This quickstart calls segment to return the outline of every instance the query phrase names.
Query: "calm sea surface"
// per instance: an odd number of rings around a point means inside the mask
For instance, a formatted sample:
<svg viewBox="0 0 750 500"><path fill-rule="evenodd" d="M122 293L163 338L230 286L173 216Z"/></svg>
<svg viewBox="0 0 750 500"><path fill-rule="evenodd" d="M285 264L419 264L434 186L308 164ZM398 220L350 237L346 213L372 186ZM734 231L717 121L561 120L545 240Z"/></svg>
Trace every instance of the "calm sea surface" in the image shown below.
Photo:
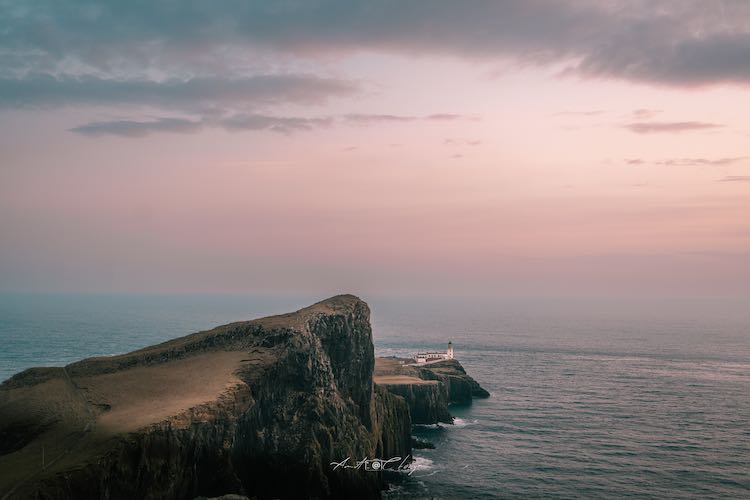
<svg viewBox="0 0 750 500"><path fill-rule="evenodd" d="M452 407L457 425L418 428L415 433L434 442L437 449L417 451L417 470L396 487L390 498L508 498L531 497L574 498L650 497L671 498L750 498L750 302L739 300L478 300L403 300L363 297L371 304L377 355L405 355L424 348L437 349L452 339L457 356L469 373L493 394L466 407ZM228 322L294 310L315 301L312 297L274 299L246 296L31 295L0 295L0 381L27 367L65 364L88 356L120 353Z"/></svg>

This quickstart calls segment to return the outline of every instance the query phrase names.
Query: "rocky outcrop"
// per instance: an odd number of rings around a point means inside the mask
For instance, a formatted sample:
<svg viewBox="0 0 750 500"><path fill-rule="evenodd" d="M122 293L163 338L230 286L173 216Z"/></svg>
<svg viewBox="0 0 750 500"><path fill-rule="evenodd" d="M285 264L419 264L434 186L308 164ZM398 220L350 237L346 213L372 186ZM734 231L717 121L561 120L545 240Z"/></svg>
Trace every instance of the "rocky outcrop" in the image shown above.
<svg viewBox="0 0 750 500"><path fill-rule="evenodd" d="M412 436L412 449L435 449L435 445L431 442L427 440L419 438L415 436Z"/></svg>
<svg viewBox="0 0 750 500"><path fill-rule="evenodd" d="M453 419L448 410L448 394L444 385L436 381L427 381L406 377L380 377L375 380L377 384L393 394L402 397L409 406L412 424L452 423Z"/></svg>
<svg viewBox="0 0 750 500"><path fill-rule="evenodd" d="M294 313L227 325L120 356L88 359L62 368L29 369L0 385L0 498L110 499L218 497L227 493L262 498L378 498L384 485L380 474L362 470L332 469L330 462L351 458L407 456L411 451L409 407L404 399L372 383L374 360L368 306L354 296L337 296Z"/></svg>
<svg viewBox="0 0 750 500"><path fill-rule="evenodd" d="M384 388L375 385L374 426L373 430L376 446L375 456L380 458L407 457L412 451L403 445L411 440L411 421L409 407L404 399L391 393Z"/></svg>
<svg viewBox="0 0 750 500"><path fill-rule="evenodd" d="M403 397L409 405L413 424L421 424L452 423L453 419L449 411L449 403L464 404L470 403L473 398L489 398L489 393L467 374L461 364L455 359L429 363L425 365L415 365L412 359L389 357L376 359L375 370L375 384L382 386L392 393Z"/></svg>
<svg viewBox="0 0 750 500"><path fill-rule="evenodd" d="M486 398L490 396L489 392L484 389L471 377L466 372L462 365L455 359L447 360L430 363L424 366L417 366L416 369L418 377L424 380L436 380L441 382L446 386L450 402L462 404L470 403L473 398Z"/></svg>

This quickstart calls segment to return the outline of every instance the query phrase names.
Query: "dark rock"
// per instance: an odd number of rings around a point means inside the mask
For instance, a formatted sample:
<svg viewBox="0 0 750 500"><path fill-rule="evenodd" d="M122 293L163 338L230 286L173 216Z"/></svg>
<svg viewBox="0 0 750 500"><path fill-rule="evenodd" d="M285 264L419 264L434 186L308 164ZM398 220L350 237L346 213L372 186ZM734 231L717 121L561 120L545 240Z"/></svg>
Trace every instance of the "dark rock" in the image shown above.
<svg viewBox="0 0 750 500"><path fill-rule="evenodd" d="M374 426L373 432L376 442L376 449L375 456L379 458L388 458L399 457L404 458L411 454L411 449L403 445L411 442L411 421L409 407L404 399L391 393L384 388L375 385Z"/></svg>
<svg viewBox="0 0 750 500"><path fill-rule="evenodd" d="M411 412L412 424L452 423L453 419L448 408L449 403L466 404L470 403L474 397L482 398L489 397L489 393L467 374L461 364L455 359L428 363L423 365L416 364L411 359L391 357L376 358L375 369L375 383L384 387L389 391L404 398L408 404Z"/></svg>
<svg viewBox="0 0 750 500"><path fill-rule="evenodd" d="M417 376L425 380L438 380L444 383L448 389L449 399L451 403L470 403L473 398L486 398L490 396L489 392L484 389L471 377L466 372L462 365L457 360L453 359L430 363L423 366L417 366Z"/></svg>
<svg viewBox="0 0 750 500"><path fill-rule="evenodd" d="M417 437L412 437L412 449L435 449L435 445L431 442Z"/></svg>
<svg viewBox="0 0 750 500"><path fill-rule="evenodd" d="M376 379L378 386L382 386L388 391L403 398L409 406L412 424L452 423L453 419L448 410L448 394L444 385L436 381L426 381L415 379L411 381L390 383L386 381Z"/></svg>
<svg viewBox="0 0 750 500"><path fill-rule="evenodd" d="M260 498L378 498L384 485L381 474L362 470L333 470L329 463L346 459L405 457L411 453L409 408L405 400L373 384L373 349L368 306L354 296L337 296L294 313L219 327L120 356L87 359L62 368L29 369L0 385L0 436L9 437L0 457L0 497L14 498L88 499L93 498L190 499L234 494Z"/></svg>

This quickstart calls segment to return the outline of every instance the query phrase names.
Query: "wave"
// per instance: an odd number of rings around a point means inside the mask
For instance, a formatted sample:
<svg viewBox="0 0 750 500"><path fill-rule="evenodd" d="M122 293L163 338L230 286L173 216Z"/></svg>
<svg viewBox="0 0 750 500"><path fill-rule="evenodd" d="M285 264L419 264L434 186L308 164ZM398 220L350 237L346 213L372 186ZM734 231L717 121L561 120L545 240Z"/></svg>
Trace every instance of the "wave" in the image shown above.
<svg viewBox="0 0 750 500"><path fill-rule="evenodd" d="M471 420L466 420L459 418L455 418L453 423L454 427L461 428L477 424L478 420L475 419Z"/></svg>
<svg viewBox="0 0 750 500"><path fill-rule="evenodd" d="M420 478L424 478L432 476L438 473L438 471L435 467L433 461L426 457L414 456L408 470L405 471L410 477L415 479ZM417 481L423 486L425 486L422 481Z"/></svg>
<svg viewBox="0 0 750 500"><path fill-rule="evenodd" d="M431 459L424 457L418 456L414 456L412 461L410 465L410 469L414 471L428 471L434 469L434 463Z"/></svg>
<svg viewBox="0 0 750 500"><path fill-rule="evenodd" d="M417 428L424 429L442 430L446 427L438 423L435 424L412 424L412 426Z"/></svg>

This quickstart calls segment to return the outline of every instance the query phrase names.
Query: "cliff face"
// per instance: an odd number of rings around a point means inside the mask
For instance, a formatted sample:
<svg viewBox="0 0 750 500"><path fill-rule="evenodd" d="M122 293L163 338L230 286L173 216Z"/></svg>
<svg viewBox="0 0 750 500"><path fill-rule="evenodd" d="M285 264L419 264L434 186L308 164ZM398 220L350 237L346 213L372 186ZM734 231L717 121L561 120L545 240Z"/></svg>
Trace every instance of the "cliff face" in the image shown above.
<svg viewBox="0 0 750 500"><path fill-rule="evenodd" d="M404 358L377 358L375 368L375 381L377 386L382 386L390 392L403 397L409 405L413 424L452 423L453 419L448 408L449 403L466 404L471 402L473 398L489 398L489 393L467 374L461 364L456 360L448 360L419 365L414 364L413 360Z"/></svg>
<svg viewBox="0 0 750 500"><path fill-rule="evenodd" d="M490 396L489 392L484 389L471 377L466 372L462 365L457 360L453 359L429 363L428 365L416 367L418 377L424 380L437 380L441 382L446 386L450 402L463 404L470 403L473 398L486 398Z"/></svg>
<svg viewBox="0 0 750 500"><path fill-rule="evenodd" d="M88 359L59 369L30 369L0 385L0 497L17 498L190 498L235 493L262 498L348 497L377 498L383 485L380 474L362 470L332 470L329 463L351 458L407 456L411 451L409 408L404 400L372 384L374 360L368 306L354 296L338 296L291 314L231 324L121 356Z"/></svg>
<svg viewBox="0 0 750 500"><path fill-rule="evenodd" d="M435 381L428 382L415 379L410 380L406 377L402 380L389 381L387 377L377 381L377 386L381 386L390 393L402 397L409 406L412 424L419 424L452 423L453 419L448 410L448 395L445 385Z"/></svg>
<svg viewBox="0 0 750 500"><path fill-rule="evenodd" d="M409 407L404 399L392 394L385 389L374 385L375 398L374 413L376 417L373 432L376 439L376 448L375 457L388 458L399 456L404 458L411 453L411 446L406 447L404 443L411 443L411 423Z"/></svg>

